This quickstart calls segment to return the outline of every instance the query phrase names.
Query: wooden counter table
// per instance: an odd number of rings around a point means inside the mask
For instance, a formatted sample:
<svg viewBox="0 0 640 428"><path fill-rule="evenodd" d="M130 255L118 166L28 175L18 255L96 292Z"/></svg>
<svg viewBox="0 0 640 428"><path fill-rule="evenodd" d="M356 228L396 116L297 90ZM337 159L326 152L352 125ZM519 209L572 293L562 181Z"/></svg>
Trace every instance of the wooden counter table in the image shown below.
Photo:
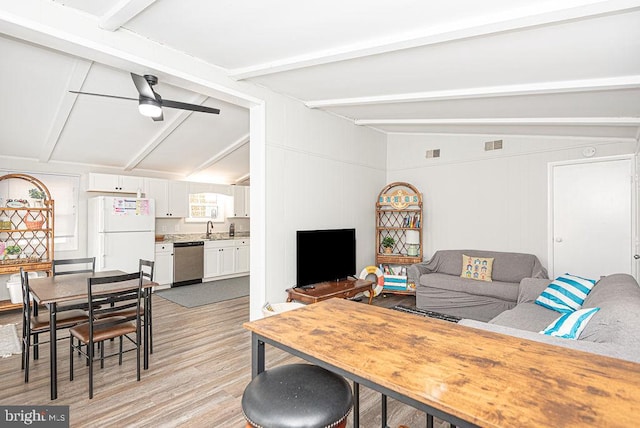
<svg viewBox="0 0 640 428"><path fill-rule="evenodd" d="M459 426L508 427L536 426L540 427L637 426L640 419L640 364L472 328L436 319L427 318L341 299L330 299L243 325L252 332L252 376L256 376L265 369L264 345L270 344L342 375L358 383Z"/></svg>

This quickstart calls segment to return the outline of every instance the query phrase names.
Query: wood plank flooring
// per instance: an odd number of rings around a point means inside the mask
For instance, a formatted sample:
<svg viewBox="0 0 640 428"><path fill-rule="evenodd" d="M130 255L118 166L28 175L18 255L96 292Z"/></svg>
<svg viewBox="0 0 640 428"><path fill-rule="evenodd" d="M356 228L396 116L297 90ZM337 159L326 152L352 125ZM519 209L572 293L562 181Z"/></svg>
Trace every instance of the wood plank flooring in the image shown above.
<svg viewBox="0 0 640 428"><path fill-rule="evenodd" d="M117 358L107 359L104 370L95 365L94 376L94 399L88 400L88 371L81 358L77 356L74 364L74 381L69 382L69 364L68 341L60 341L58 347L58 399L52 402L49 398L49 371L48 344L42 346L40 359L31 363L29 384L24 384L19 354L0 360L0 405L70 405L70 426L80 427L245 427L240 403L243 390L251 378L250 333L242 328L242 324L249 319L249 298L245 297L189 309L154 295L154 353L150 358L150 370L142 371L141 382L135 382L135 353L125 353L123 365L118 367ZM388 425L393 428L403 425L410 427L426 427L426 415L389 398L388 407ZM360 427L381 427L379 393L361 387ZM300 360L280 350L267 346L266 356L267 368ZM389 295L375 297L374 305L390 307L396 304L415 305L415 297ZM16 323L20 334L20 311L0 312L0 324ZM353 420L351 415L347 426L353 428Z"/></svg>

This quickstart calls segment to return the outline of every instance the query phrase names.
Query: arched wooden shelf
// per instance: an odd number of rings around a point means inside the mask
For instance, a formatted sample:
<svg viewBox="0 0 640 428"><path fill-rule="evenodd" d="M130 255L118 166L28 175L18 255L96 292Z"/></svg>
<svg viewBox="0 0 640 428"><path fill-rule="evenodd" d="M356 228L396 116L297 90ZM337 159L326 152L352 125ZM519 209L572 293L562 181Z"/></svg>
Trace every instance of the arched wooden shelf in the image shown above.
<svg viewBox="0 0 640 428"><path fill-rule="evenodd" d="M16 206L20 203L7 204L7 198L11 197L7 194L0 209L0 242L4 244L5 248L10 245L17 245L21 247L21 252L16 259L9 258L4 249L0 254L0 274L5 275L19 272L21 267L27 271L43 271L50 275L52 268L52 261L54 257L54 201L46 185L36 178L26 174L15 173L17 174L8 174L0 177L0 185L7 180L23 180L28 182L36 189L44 193L43 206L31 206L28 202L23 206ZM13 304L9 301L0 301L0 311L20 307L20 304Z"/></svg>

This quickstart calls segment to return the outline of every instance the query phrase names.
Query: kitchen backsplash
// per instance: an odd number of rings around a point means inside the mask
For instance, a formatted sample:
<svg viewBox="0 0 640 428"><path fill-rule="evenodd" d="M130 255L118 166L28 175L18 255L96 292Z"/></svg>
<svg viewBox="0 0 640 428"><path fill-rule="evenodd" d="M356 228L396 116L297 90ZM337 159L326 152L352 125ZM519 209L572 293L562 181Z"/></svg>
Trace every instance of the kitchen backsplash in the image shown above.
<svg viewBox="0 0 640 428"><path fill-rule="evenodd" d="M206 223L187 223L181 217L180 219L156 219L156 235L169 234L202 234L206 233ZM231 223L234 223L236 235L237 233L250 231L250 219L246 218L235 218L231 219L227 219L224 223L214 223L213 232L218 233L228 233L230 228Z"/></svg>

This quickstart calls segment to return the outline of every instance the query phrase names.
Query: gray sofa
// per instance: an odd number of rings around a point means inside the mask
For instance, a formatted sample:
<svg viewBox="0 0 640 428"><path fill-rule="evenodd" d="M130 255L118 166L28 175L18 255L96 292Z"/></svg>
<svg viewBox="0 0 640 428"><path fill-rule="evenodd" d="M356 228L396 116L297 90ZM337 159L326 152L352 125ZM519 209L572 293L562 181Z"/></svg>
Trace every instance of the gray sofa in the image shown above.
<svg viewBox="0 0 640 428"><path fill-rule="evenodd" d="M408 280L416 285L416 304L418 308L481 321L488 321L503 312L516 306L520 281L524 278L547 278L547 272L535 255L519 253L473 250L441 250L436 252L430 260L408 267ZM487 282L462 277L462 254L474 257L493 258L492 282Z"/></svg>
<svg viewBox="0 0 640 428"><path fill-rule="evenodd" d="M562 314L534 303L536 299L552 280L536 279L525 278L520 282L517 304L514 308L501 313L487 323L469 319L462 319L459 324L481 329L590 352L636 362L640 362L640 287L632 276L625 274L613 274L600 279L587 296L581 308L600 307L599 311L595 313L577 340L566 339L548 336L539 333Z"/></svg>

